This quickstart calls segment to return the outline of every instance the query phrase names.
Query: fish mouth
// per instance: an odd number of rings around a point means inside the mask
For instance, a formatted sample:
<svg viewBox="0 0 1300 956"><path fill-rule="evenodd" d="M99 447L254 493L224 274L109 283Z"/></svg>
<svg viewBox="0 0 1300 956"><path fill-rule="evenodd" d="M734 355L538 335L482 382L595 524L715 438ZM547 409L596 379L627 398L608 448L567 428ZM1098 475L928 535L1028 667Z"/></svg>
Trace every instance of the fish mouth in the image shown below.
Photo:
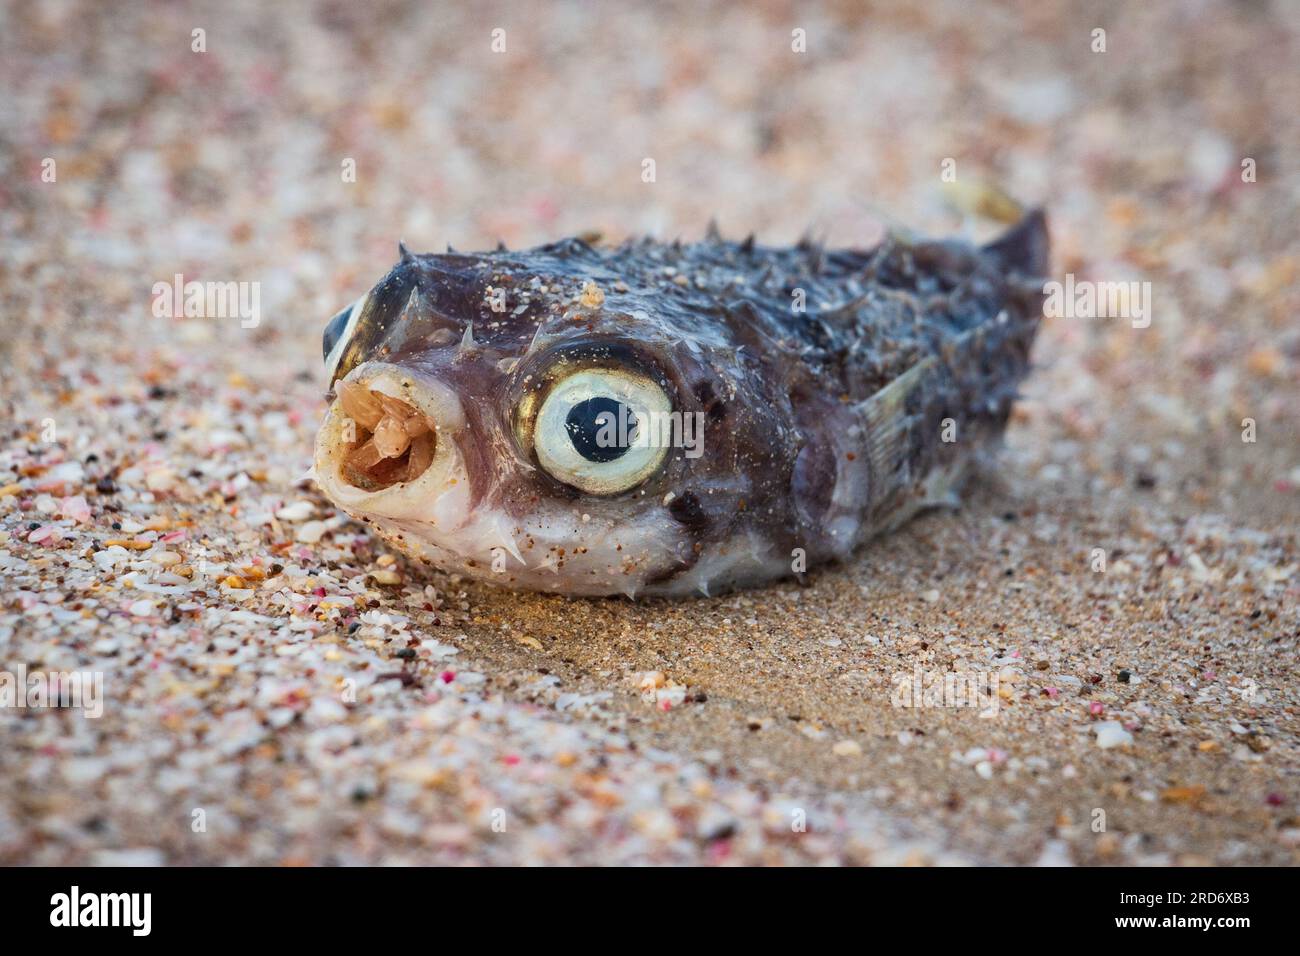
<svg viewBox="0 0 1300 956"><path fill-rule="evenodd" d="M417 479L431 465L437 446L437 424L404 399L394 397L382 389L351 382L339 382L336 391L343 412L352 422L352 441L340 464L340 475L350 484L365 491L375 491Z"/></svg>
<svg viewBox="0 0 1300 956"><path fill-rule="evenodd" d="M314 464L317 481L328 496L344 509L400 519L435 520L439 512L456 513L445 506L439 507L450 491L468 495L469 487L456 438L466 425L463 410L456 392L435 379L390 363L370 362L358 366L335 384L335 397L318 434Z"/></svg>

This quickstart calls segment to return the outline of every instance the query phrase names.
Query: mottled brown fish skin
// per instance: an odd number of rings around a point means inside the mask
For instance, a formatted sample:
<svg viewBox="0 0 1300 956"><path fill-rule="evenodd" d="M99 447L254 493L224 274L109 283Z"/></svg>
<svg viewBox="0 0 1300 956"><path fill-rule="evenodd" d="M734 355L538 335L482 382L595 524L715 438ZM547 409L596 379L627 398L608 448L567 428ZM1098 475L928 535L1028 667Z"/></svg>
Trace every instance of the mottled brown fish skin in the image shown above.
<svg viewBox="0 0 1300 956"><path fill-rule="evenodd" d="M1029 364L1028 355L1041 314L1048 250L1046 219L1035 211L994 244L981 247L958 241L917 242L891 238L875 249L774 248L712 237L691 245L641 240L603 249L574 238L526 251L404 256L371 292L340 355L331 383L367 361L388 363L444 384L460 396L468 422L458 443L472 488L471 509L495 508L520 525L539 506L569 505L579 513L590 497L548 475L526 443L527 423L520 420L556 380L576 368L617 367L637 370L663 384L677 412L704 414L703 454L694 460L675 450L645 483L599 502L642 529L660 521L670 524L672 543L607 574L587 569L583 578L536 579L523 572L488 573L477 561L450 567L510 586L583 594L708 594L771 580L827 560L844 558L865 541L952 490L969 460L999 436Z"/></svg>

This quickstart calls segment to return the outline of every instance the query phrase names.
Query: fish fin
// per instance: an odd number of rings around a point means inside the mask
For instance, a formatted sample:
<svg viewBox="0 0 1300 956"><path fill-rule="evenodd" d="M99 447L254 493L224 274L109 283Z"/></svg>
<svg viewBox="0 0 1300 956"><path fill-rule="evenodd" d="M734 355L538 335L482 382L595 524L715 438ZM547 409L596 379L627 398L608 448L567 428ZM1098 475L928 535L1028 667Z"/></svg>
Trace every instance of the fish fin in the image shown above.
<svg viewBox="0 0 1300 956"><path fill-rule="evenodd" d="M404 241L399 239L399 258L402 263L408 263L414 260L414 255L405 244Z"/></svg>
<svg viewBox="0 0 1300 956"><path fill-rule="evenodd" d="M1004 271L1014 272L1033 277L1045 276L1048 272L1050 256L1050 238L1044 209L1038 208L1029 212L1014 226L997 239L985 245L982 251L993 258Z"/></svg>
<svg viewBox="0 0 1300 956"><path fill-rule="evenodd" d="M941 354L932 354L922 359L891 382L855 406L862 428L871 486L872 508L877 519L891 513L890 527L924 507L956 504L952 491L958 486L966 465L959 459L955 464L923 463L921 472L913 473L916 460L932 459L923 443L940 440L940 435L917 435L918 429L928 428L921 419L931 420L939 414L930 392L939 387L954 356L969 355L970 350L983 348L989 326L981 324L957 337ZM951 474L929 468L951 469Z"/></svg>
<svg viewBox="0 0 1300 956"><path fill-rule="evenodd" d="M937 364L937 359L930 355L886 386L859 404L858 411L865 433L866 452L873 485L897 488L909 485L911 477L908 459L909 442L915 415L907 412L907 400L914 390L922 385L929 370Z"/></svg>
<svg viewBox="0 0 1300 956"><path fill-rule="evenodd" d="M917 503L919 509L939 508L956 509L961 506L961 498L958 489L964 477L968 461L961 458L952 468L939 468L927 476L922 488L922 493Z"/></svg>

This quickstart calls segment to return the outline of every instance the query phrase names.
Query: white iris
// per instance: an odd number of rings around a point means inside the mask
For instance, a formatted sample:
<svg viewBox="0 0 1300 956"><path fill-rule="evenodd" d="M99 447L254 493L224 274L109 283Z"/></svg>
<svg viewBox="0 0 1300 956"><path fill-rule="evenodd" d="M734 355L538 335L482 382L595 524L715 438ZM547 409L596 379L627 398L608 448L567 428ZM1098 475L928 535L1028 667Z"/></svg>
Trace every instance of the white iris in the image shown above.
<svg viewBox="0 0 1300 956"><path fill-rule="evenodd" d="M673 406L663 388L649 378L622 370L590 369L572 374L554 386L540 408L534 429L534 446L539 463L551 476L584 492L603 495L620 493L642 482L659 468L668 451L668 443L660 440L659 422L667 420ZM577 435L570 413L585 408L603 408L595 434ZM601 449L610 449L609 460L592 460L589 447L593 438ZM621 407L618 414L609 410L614 404Z"/></svg>

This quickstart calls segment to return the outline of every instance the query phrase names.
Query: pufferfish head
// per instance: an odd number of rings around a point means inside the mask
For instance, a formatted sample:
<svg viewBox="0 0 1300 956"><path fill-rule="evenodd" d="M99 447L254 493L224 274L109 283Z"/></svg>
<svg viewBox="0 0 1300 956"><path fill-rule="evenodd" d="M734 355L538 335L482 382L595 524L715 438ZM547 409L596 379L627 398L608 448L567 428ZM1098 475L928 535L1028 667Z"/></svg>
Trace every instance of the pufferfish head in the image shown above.
<svg viewBox="0 0 1300 956"><path fill-rule="evenodd" d="M772 438L759 422L736 423L729 414L750 384L722 358L728 346L658 308L650 291L628 286L603 258L577 239L524 253L413 255L403 248L401 261L373 289L327 324L322 345L333 398L317 439L313 471L325 495L399 548L438 567L510 587L585 595L696 592L711 541L724 537L751 489L753 469L736 467L742 455L773 452Z"/></svg>

